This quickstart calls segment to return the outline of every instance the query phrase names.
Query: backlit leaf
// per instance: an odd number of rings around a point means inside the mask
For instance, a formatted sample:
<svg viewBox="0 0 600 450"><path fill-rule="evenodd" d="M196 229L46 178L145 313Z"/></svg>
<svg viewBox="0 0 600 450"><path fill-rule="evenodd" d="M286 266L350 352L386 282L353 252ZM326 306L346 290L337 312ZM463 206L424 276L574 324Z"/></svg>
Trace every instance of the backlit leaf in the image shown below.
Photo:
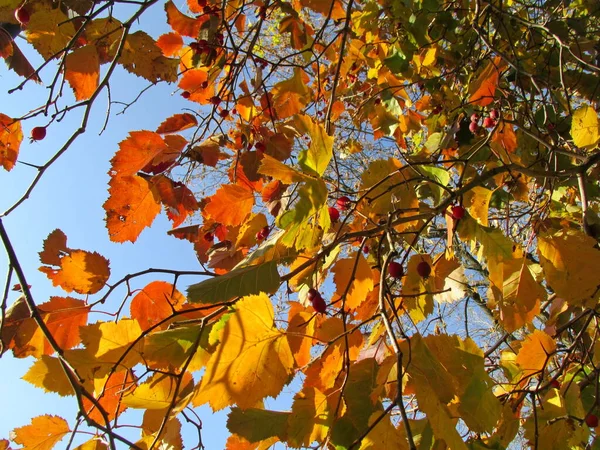
<svg viewBox="0 0 600 450"><path fill-rule="evenodd" d="M92 45L86 45L71 52L67 55L65 63L65 77L71 86L75 95L75 99L79 101L89 99L94 93L98 87L100 74L100 62L98 53L96 47Z"/></svg>
<svg viewBox="0 0 600 450"><path fill-rule="evenodd" d="M285 334L273 326L274 314L270 299L264 294L246 297L236 303L234 313L219 333L219 348L212 356L208 363L200 387L197 391L193 402L195 406L208 402L214 411L218 410L236 403L242 410L252 407L267 396L277 396L281 390L290 380L294 364L294 360Z"/></svg>
<svg viewBox="0 0 600 450"><path fill-rule="evenodd" d="M273 260L265 263L247 267L237 268L224 275L208 279L199 283L192 285L188 288L188 298L190 302L195 303L211 304L225 302L237 297L241 297L262 292L269 293L273 293L279 288L280 278L277 269L277 261Z"/></svg>
<svg viewBox="0 0 600 450"><path fill-rule="evenodd" d="M119 61L125 69L134 74L142 77L151 82L156 83L159 81L176 82L177 78L177 73L179 62L177 59L165 57L155 41L146 33L142 31L137 31L128 35Z"/></svg>
<svg viewBox="0 0 600 450"><path fill-rule="evenodd" d="M310 100L310 90L307 85L309 78L301 69L295 69L294 74L290 79L279 82L273 88L271 92L273 95L273 106L277 112L278 118L283 119L301 112L302 110Z"/></svg>
<svg viewBox="0 0 600 450"><path fill-rule="evenodd" d="M106 224L109 234L110 240L114 242L123 242L128 241L135 242L143 229L150 226L161 210L160 197L149 181L139 176L125 176L123 177L113 178L109 184L109 198L103 205L106 212Z"/></svg>
<svg viewBox="0 0 600 450"><path fill-rule="evenodd" d="M574 112L571 125L571 135L576 146L584 148L596 145L600 139L600 127L597 114L593 107L589 106L582 106Z"/></svg>
<svg viewBox="0 0 600 450"><path fill-rule="evenodd" d="M556 349L556 343L549 335L544 332L536 329L533 333L527 336L520 349L515 362L521 367L525 375L536 375L544 369L553 353Z"/></svg>
<svg viewBox="0 0 600 450"><path fill-rule="evenodd" d="M179 34L171 32L161 35L157 40L157 46L160 47L164 55L168 57L172 57L177 55L179 51L183 46L183 40Z"/></svg>
<svg viewBox="0 0 600 450"><path fill-rule="evenodd" d="M42 355L41 359L38 359L29 369L22 379L30 383L35 386L43 389L47 392L53 392L57 393L61 396L74 395L73 389L58 358L46 355Z"/></svg>
<svg viewBox="0 0 600 450"><path fill-rule="evenodd" d="M595 247L597 243L594 239L577 230L566 230L553 233L543 233L538 236L538 251L540 262L548 283L559 296L575 304L579 304L597 292L600 282L597 269L600 263L600 251Z"/></svg>
<svg viewBox="0 0 600 450"><path fill-rule="evenodd" d="M20 121L11 118L5 115L0 113L0 164L3 166L5 170L10 171L14 166L17 160L21 143L23 139L23 134Z"/></svg>
<svg viewBox="0 0 600 450"><path fill-rule="evenodd" d="M191 375L187 372L178 390L178 381L176 377L165 374L157 373L136 387L133 391L126 394L123 398L123 404L129 407L134 408L152 410L163 410L169 407L174 400L175 393L180 399L188 390L188 394L191 389L193 382Z"/></svg>
<svg viewBox="0 0 600 450"><path fill-rule="evenodd" d="M374 427L370 433L363 439L359 448L361 450L385 450L393 448L393 449L404 450L409 448L406 440L400 430L393 425L388 415L378 423ZM374 412L368 421L371 425L380 416L381 412Z"/></svg>
<svg viewBox="0 0 600 450"><path fill-rule="evenodd" d="M308 116L304 115L298 115L295 119L296 126L298 127L298 132L308 134L311 139L309 148L299 153L298 160L299 164L306 170L311 171L319 175L323 175L331 159L333 146L334 137L327 134L325 129L322 124L316 122Z"/></svg>
<svg viewBox="0 0 600 450"><path fill-rule="evenodd" d="M172 284L162 281L154 281L149 284L139 291L132 300L130 306L130 310L131 318L135 319L139 324L141 329L145 330L163 320L171 316L173 312L179 310L185 302L185 298ZM166 328L167 324L164 324L160 329Z"/></svg>
<svg viewBox="0 0 600 450"><path fill-rule="evenodd" d="M81 328L80 333L82 341L86 348L97 360L107 362L115 362L127 353L127 359L122 362L127 366L132 367L134 363L140 361L141 344L139 338L141 333L141 329L137 321L129 319L123 319L117 322L98 322ZM134 341L138 343L133 345Z"/></svg>
<svg viewBox="0 0 600 450"><path fill-rule="evenodd" d="M68 293L74 291L82 294L92 294L98 292L106 283L110 275L109 261L101 255L81 250L70 249L66 247L66 237L62 231L58 229L51 233L44 242L44 249L40 254L41 263L48 264L39 268L52 280L54 286L59 286ZM46 259L45 255L49 253L58 256L58 262L54 257Z"/></svg>
<svg viewBox="0 0 600 450"><path fill-rule="evenodd" d="M11 433L11 439L16 443L22 445L24 450L51 450L57 443L61 441L66 434L71 431L66 420L58 416L44 415L33 418L31 424L14 429Z"/></svg>
<svg viewBox="0 0 600 450"><path fill-rule="evenodd" d="M339 298L343 299L346 308L352 310L357 308L366 299L369 292L374 289L373 274L365 258L359 253L350 258L338 260L333 267L334 279L337 288L333 300L335 302Z"/></svg>
<svg viewBox="0 0 600 450"><path fill-rule="evenodd" d="M305 447L310 445L314 441L321 442L326 439L330 427L333 419L329 411L327 396L315 388L308 387L297 393L292 404L292 410L288 420L288 433L287 442L293 447Z"/></svg>
<svg viewBox="0 0 600 450"><path fill-rule="evenodd" d="M227 225L237 226L241 224L251 211L254 204L254 197L253 192L240 185L222 185L219 189L210 199L209 204L204 208L204 212L210 216L214 221Z"/></svg>
<svg viewBox="0 0 600 450"><path fill-rule="evenodd" d="M45 60L55 56L65 49L75 33L75 29L73 23L63 11L59 8L53 8L48 3L39 8L32 14L26 30L27 39Z"/></svg>
<svg viewBox="0 0 600 450"><path fill-rule="evenodd" d="M173 133L181 131L196 126L198 123L196 118L194 115L187 113L181 114L176 114L165 120L159 127L156 132L160 134Z"/></svg>
<svg viewBox="0 0 600 450"><path fill-rule="evenodd" d="M500 56L496 56L494 60L487 63L484 69L473 83L469 87L470 97L468 102L477 104L481 106L486 106L493 102L495 95L499 77L502 72L505 68L506 64Z"/></svg>

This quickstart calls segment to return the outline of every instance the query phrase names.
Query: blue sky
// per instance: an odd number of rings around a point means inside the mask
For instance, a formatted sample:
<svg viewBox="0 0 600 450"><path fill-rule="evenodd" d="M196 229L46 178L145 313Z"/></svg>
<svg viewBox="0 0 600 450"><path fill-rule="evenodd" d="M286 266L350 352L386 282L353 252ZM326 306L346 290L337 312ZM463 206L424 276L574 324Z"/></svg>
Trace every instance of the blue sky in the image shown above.
<svg viewBox="0 0 600 450"><path fill-rule="evenodd" d="M123 115L114 115L121 109L116 105L105 133L99 136L106 114L106 95L98 98L86 133L47 171L29 199L3 220L21 263L24 268L36 302L43 303L51 296L65 296L65 291L54 288L46 276L37 270L40 265L38 253L46 236L58 227L67 235L69 247L98 252L110 260L111 276L109 282L113 283L129 273L150 268L162 268L195 270L201 268L190 244L166 235L171 226L164 214L160 215L151 228L144 231L136 243L117 244L110 242L104 221L105 213L102 207L107 198L109 161L130 130L155 130L164 119L191 105L180 97L175 85L162 84L152 88ZM0 396L3 406L0 410L0 438L8 438L11 429L28 424L33 416L50 413L60 415L73 425L76 412L74 397L61 398L55 394L47 394L20 379L34 359L16 360L7 352L0 360ZM41 115L22 124L25 137L18 160L34 164L42 164L60 148L80 123L80 111L67 115L64 121L50 126L43 141L30 143L28 138L33 127L47 125L48 119ZM8 95L7 91L22 81L0 64L0 112L13 117L18 117L36 108L47 94L46 85L52 80L53 72L48 70L42 72L43 85L28 84L24 90ZM35 175L35 169L19 164L10 172L0 171L0 210L4 211L21 196ZM227 435L225 428L226 413L213 414L207 406L196 410L205 424L204 441L207 449L222 449ZM112 100L130 102L148 83L119 68L111 84ZM155 38L168 31L162 1L143 17L139 26ZM16 42L35 65L41 61L22 38ZM7 269L7 259L3 255L0 259L0 277L4 280ZM183 291L187 285L200 280L189 277L177 286ZM140 287L158 278L149 276L135 286ZM19 296L16 292L10 292L9 305ZM114 311L114 303L108 303L104 309ZM187 427L187 434L191 439L193 430ZM121 301L121 297L115 296L113 302Z"/></svg>

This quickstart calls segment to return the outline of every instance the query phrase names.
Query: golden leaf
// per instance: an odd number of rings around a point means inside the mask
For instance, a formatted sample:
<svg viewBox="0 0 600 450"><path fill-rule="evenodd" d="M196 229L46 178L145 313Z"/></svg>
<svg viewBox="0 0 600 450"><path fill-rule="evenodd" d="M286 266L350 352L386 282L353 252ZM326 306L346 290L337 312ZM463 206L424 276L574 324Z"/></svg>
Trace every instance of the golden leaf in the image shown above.
<svg viewBox="0 0 600 450"><path fill-rule="evenodd" d="M89 99L94 93L99 85L100 65L99 55L95 46L91 45L87 45L76 49L67 55L65 65L65 77L71 86L78 101Z"/></svg>
<svg viewBox="0 0 600 450"><path fill-rule="evenodd" d="M0 114L0 163L4 168L5 170L10 171L14 166L17 160L21 143L23 139L23 135L20 121L11 118L1 113Z"/></svg>
<svg viewBox="0 0 600 450"><path fill-rule="evenodd" d="M11 438L14 442L23 446L23 450L51 450L57 443L61 441L66 434L71 431L66 420L58 416L44 415L33 418L31 424L14 429L11 433Z"/></svg>

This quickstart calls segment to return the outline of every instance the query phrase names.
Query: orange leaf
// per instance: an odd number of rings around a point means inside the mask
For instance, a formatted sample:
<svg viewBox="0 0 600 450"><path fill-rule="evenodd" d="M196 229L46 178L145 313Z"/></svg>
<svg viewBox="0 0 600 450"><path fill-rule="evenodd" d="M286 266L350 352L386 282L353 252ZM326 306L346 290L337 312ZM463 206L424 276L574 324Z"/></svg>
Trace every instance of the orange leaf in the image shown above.
<svg viewBox="0 0 600 450"><path fill-rule="evenodd" d="M129 137L119 144L119 149L111 160L112 167L109 173L112 176L123 176L134 175L139 171L149 164L154 162L155 158L163 153L167 153L169 149L164 140L156 133L148 131L136 131L130 132Z"/></svg>
<svg viewBox="0 0 600 450"><path fill-rule="evenodd" d="M502 121L494 133L491 139L492 143L497 143L500 147L508 153L514 153L517 148L517 138L512 125L503 121Z"/></svg>
<svg viewBox="0 0 600 450"><path fill-rule="evenodd" d="M45 415L33 418L31 424L14 429L11 433L11 439L16 443L22 445L24 450L51 450L58 442L62 440L65 435L71 431L66 420L58 416Z"/></svg>
<svg viewBox="0 0 600 450"><path fill-rule="evenodd" d="M81 250L76 250L66 247L66 237L62 231L58 229L52 232L44 242L44 250L40 253L40 260L44 265L39 270L46 274L52 281L54 286L59 286L67 292L75 291L82 294L93 294L99 291L104 286L110 275L109 261L97 253L93 253ZM54 268L48 266L59 266Z"/></svg>
<svg viewBox="0 0 600 450"><path fill-rule="evenodd" d="M165 134L178 132L192 127L198 125L197 119L194 115L187 113L182 114L176 114L169 118L164 121L159 127L156 132L160 134Z"/></svg>
<svg viewBox="0 0 600 450"><path fill-rule="evenodd" d="M12 169L16 163L23 135L20 121L11 118L1 113L0 114L0 163L8 172Z"/></svg>
<svg viewBox="0 0 600 450"><path fill-rule="evenodd" d="M210 203L205 207L204 212L214 220L225 225L237 226L242 224L244 220L251 211L254 204L253 192L240 185L223 185L210 199Z"/></svg>
<svg viewBox="0 0 600 450"><path fill-rule="evenodd" d="M174 182L163 175L157 175L151 180L154 185L154 188L160 197L162 203L167 209L167 216L173 223L173 227L177 227L183 223L188 216L198 209L198 203L195 198L193 193L183 184L179 182Z"/></svg>
<svg viewBox="0 0 600 450"><path fill-rule="evenodd" d="M165 5L165 10L167 14L167 21L174 31L183 36L186 36L194 38L198 38L201 25L208 20L210 15L204 14L197 19L189 17L179 11L179 10L172 1L168 1Z"/></svg>
<svg viewBox="0 0 600 450"><path fill-rule="evenodd" d="M192 69L185 72L182 76L179 82L179 88L190 93L189 100L202 104L209 104L209 98L214 97L214 85L208 81L208 75L206 69ZM209 83L204 87L204 82Z"/></svg>
<svg viewBox="0 0 600 450"><path fill-rule="evenodd" d="M143 229L150 226L161 210L160 197L149 181L139 176L126 176L112 179L109 185L109 197L103 206L107 214L106 225L112 242L123 242L128 241L135 242Z"/></svg>
<svg viewBox="0 0 600 450"><path fill-rule="evenodd" d="M130 306L130 311L131 317L137 321L143 331L172 315L174 311L181 309L181 305L185 302L185 297L169 283L162 281L154 281L142 289L133 299ZM164 329L169 324L166 324L158 329Z"/></svg>
<svg viewBox="0 0 600 450"><path fill-rule="evenodd" d="M92 45L88 45L77 49L67 55L65 65L65 77L71 86L78 101L89 99L94 93L99 85L100 65L100 59L96 47Z"/></svg>
<svg viewBox="0 0 600 450"><path fill-rule="evenodd" d="M183 40L179 34L172 32L161 35L158 39L157 42L158 47L162 50L164 55L168 57L176 56L183 46Z"/></svg>
<svg viewBox="0 0 600 450"><path fill-rule="evenodd" d="M556 344L552 337L540 330L535 330L533 334L528 335L521 347L516 359L516 363L521 367L525 375L535 375L544 369L554 351L556 350Z"/></svg>
<svg viewBox="0 0 600 450"><path fill-rule="evenodd" d="M31 316L29 310L23 297L21 297L7 310L2 333L2 340L8 349L12 349L14 356L19 358L32 355L39 358L42 354L51 355L54 351L35 321ZM49 301L38 306L38 310L48 329L61 349L65 350L77 346L81 341L79 334L79 327L86 324L89 308L83 301L67 297L52 297Z"/></svg>
<svg viewBox="0 0 600 450"><path fill-rule="evenodd" d="M493 102L498 82L499 76L506 66L506 64L499 55L493 61L489 61L485 68L474 82L470 85L469 90L471 94L469 102L482 106L486 106Z"/></svg>
<svg viewBox="0 0 600 450"><path fill-rule="evenodd" d="M301 304L297 302L290 302L291 307L287 317L289 323L286 335L288 340L289 345L295 360L298 367L302 367L308 364L311 358L312 339L310 336L314 333L315 321L311 320L312 314Z"/></svg>
<svg viewBox="0 0 600 450"><path fill-rule="evenodd" d="M94 389L92 394L96 400L95 403L86 397L83 397L83 405L90 418L102 424L105 418L99 409L101 407L111 421L127 409L122 403L122 398L135 381L130 371L120 371L111 374L110 376L99 377L95 377L93 381Z"/></svg>
<svg viewBox="0 0 600 450"><path fill-rule="evenodd" d="M344 298L345 307L351 310L358 308L362 302L366 300L369 292L373 290L374 285L371 268L364 257L360 253L356 253L351 258L338 260L332 270L334 273L334 279L337 289L332 300L333 301Z"/></svg>

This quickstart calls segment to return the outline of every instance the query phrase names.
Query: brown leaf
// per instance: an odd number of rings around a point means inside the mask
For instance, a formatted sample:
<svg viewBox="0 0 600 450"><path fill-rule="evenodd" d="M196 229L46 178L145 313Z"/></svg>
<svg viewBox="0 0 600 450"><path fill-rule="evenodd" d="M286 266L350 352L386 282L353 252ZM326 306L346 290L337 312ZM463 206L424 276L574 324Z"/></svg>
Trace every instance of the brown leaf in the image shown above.
<svg viewBox="0 0 600 450"><path fill-rule="evenodd" d="M173 223L173 227L177 227L183 223L188 216L198 209L198 203L195 198L193 193L182 183L173 181L163 175L158 175L152 178L152 182L156 191L160 197L162 203L167 210L167 216Z"/></svg>

